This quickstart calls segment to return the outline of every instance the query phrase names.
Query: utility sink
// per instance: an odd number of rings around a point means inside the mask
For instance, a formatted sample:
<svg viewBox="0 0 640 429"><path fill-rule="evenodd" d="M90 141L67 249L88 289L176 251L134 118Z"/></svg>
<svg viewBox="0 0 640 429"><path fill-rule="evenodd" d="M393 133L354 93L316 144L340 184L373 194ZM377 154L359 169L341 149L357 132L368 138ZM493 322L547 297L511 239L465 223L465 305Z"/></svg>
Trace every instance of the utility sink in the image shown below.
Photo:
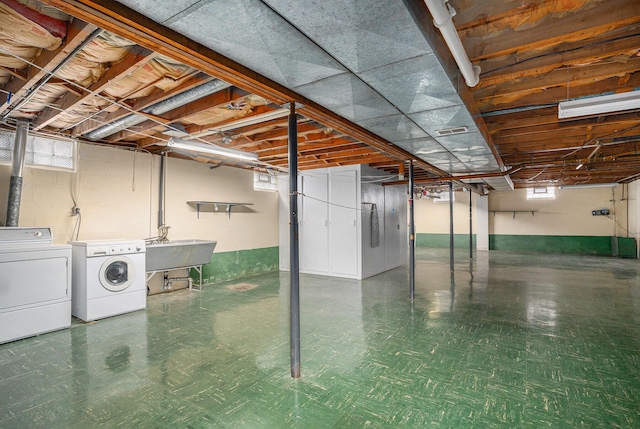
<svg viewBox="0 0 640 429"><path fill-rule="evenodd" d="M176 269L203 265L209 263L217 242L218 241L189 239L190 240L178 240L162 242L156 242L146 245L146 272L165 271Z"/></svg>

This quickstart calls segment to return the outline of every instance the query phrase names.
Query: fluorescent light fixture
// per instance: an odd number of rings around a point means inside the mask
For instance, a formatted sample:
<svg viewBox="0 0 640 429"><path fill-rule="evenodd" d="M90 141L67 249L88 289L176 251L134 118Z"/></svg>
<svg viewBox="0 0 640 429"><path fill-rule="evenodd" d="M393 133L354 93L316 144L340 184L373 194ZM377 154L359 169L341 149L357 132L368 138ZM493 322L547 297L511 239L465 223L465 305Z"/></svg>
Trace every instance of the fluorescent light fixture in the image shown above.
<svg viewBox="0 0 640 429"><path fill-rule="evenodd" d="M636 109L640 109L640 91L628 92L602 96L592 97L569 101L560 102L558 106L558 118L561 119L574 117L594 115Z"/></svg>
<svg viewBox="0 0 640 429"><path fill-rule="evenodd" d="M195 152L199 152L212 155L249 161L258 161L258 154L217 146L212 144L208 144L175 138L171 138L167 143L167 147L174 149L190 151Z"/></svg>
<svg viewBox="0 0 640 429"><path fill-rule="evenodd" d="M192 134L193 138L202 137L208 135L219 133L236 129L241 127L253 125L287 116L290 114L290 109L278 109L262 114L255 115L242 118L224 125L201 132Z"/></svg>
<svg viewBox="0 0 640 429"><path fill-rule="evenodd" d="M618 183L597 183L593 184L589 184L567 185L562 185L557 188L561 189L573 189L590 188L609 187L613 187L618 185Z"/></svg>

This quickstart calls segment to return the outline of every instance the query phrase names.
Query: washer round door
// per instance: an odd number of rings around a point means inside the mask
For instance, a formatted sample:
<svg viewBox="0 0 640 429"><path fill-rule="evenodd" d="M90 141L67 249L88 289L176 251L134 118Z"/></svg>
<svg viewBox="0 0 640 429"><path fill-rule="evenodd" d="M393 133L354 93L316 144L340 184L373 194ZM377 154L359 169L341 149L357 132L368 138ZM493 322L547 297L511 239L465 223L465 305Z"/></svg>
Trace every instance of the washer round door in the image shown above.
<svg viewBox="0 0 640 429"><path fill-rule="evenodd" d="M100 269L99 278L100 282L105 289L114 292L119 292L124 290L130 286L134 280L136 275L135 266L132 261L127 257L122 255L110 257L103 263Z"/></svg>

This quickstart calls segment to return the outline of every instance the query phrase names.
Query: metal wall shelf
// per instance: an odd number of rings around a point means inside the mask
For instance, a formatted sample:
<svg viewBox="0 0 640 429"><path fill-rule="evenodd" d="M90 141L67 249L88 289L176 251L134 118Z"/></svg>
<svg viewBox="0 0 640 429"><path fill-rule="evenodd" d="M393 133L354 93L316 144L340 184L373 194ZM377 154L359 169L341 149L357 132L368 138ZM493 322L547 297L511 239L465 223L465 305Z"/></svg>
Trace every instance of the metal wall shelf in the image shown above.
<svg viewBox="0 0 640 429"><path fill-rule="evenodd" d="M199 220L199 215L202 207L206 207L209 206L213 207L214 211L218 211L218 206L225 206L226 208L225 210L228 214L230 220L231 211L232 207L237 206L250 206L254 203L248 203L226 202L202 201L187 201L187 205L188 204L195 207L197 212L197 217Z"/></svg>
<svg viewBox="0 0 640 429"><path fill-rule="evenodd" d="M513 213L513 219L515 219L516 213L531 213L532 217L533 217L535 212L538 212L535 210L489 210L494 214L494 218L496 213Z"/></svg>

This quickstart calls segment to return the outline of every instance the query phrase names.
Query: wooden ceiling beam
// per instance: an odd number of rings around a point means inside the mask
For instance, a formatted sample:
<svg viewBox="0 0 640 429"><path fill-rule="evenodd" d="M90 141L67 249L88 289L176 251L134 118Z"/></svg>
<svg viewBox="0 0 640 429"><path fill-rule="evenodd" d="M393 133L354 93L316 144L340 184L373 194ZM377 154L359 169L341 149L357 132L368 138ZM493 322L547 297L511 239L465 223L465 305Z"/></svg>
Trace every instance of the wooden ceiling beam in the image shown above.
<svg viewBox="0 0 640 429"><path fill-rule="evenodd" d="M114 82L120 79L146 63L155 57L156 55L147 49L137 46L132 49L125 58L111 66L98 81L88 87L84 94L78 95L69 92L56 101L57 108L48 107L43 110L33 124L33 129L38 130L48 125L53 122L64 112L75 108L90 98L94 97L93 93L100 93Z"/></svg>
<svg viewBox="0 0 640 429"><path fill-rule="evenodd" d="M567 99L598 94L610 93L613 87L618 92L625 92L633 90L640 85L640 70L620 78L616 76L582 85L578 86L572 84L568 94L566 86L561 86L553 87L533 93L529 93L524 96L520 94L507 94L507 96L500 98L495 96L485 99L477 99L478 105L483 113L499 110L504 110L515 109L532 106L549 107Z"/></svg>
<svg viewBox="0 0 640 429"><path fill-rule="evenodd" d="M565 52L544 55L525 61L515 60L511 58L504 60L499 64L488 65L481 62L480 66L483 71L480 81L474 90L479 90L483 88L508 82L512 83L525 78L546 74L558 69L570 66L577 67L592 64L596 65L608 61L615 61L619 62L632 57L637 54L640 49L640 37L637 33L632 36L601 43L588 47L571 49ZM489 67L495 67L494 71Z"/></svg>
<svg viewBox="0 0 640 429"><path fill-rule="evenodd" d="M108 0L44 0L44 2L72 15L85 20L154 51L209 74L220 78L233 85L238 86L280 105L293 101L301 103L304 107L299 109L301 114L363 142L399 160L416 158L408 152L391 144L386 140L291 90L184 36L119 3ZM438 175L445 175L445 172L421 160L416 160L415 164Z"/></svg>
<svg viewBox="0 0 640 429"><path fill-rule="evenodd" d="M4 86L3 91L0 95L0 113L4 112L14 103L19 102L27 93L34 86L51 71L65 60L71 53L75 49L84 42L87 38L97 27L84 21L78 19L70 22L64 42L60 47L52 51L44 50L32 61L34 65L29 65L24 74L25 80L15 77ZM9 94L11 94L11 104L7 103Z"/></svg>
<svg viewBox="0 0 640 429"><path fill-rule="evenodd" d="M81 122L74 127L72 131L72 136L77 137L88 133L107 124L132 114L132 111L139 111L154 104L172 97L214 79L213 77L201 73L185 78L181 84L170 90L166 91L158 89L154 90L151 94L134 100L129 109L113 105L103 111L105 112L94 119L90 118Z"/></svg>
<svg viewBox="0 0 640 429"><path fill-rule="evenodd" d="M594 7L571 11L565 14L547 17L534 23L529 23L519 28L507 28L501 31L492 31L482 30L478 35L474 34L475 28L462 29L459 33L469 57L472 62L478 62L484 59L498 57L517 52L523 52L543 49L563 43L589 39L617 28L640 23L640 9L633 1L623 0L607 0L609 1L595 3ZM504 18L513 22L519 21L510 17ZM499 27L490 26L489 28L497 30Z"/></svg>
<svg viewBox="0 0 640 429"><path fill-rule="evenodd" d="M223 106L230 102L243 98L245 95L235 90L231 87L209 95L165 113L160 116L167 123L172 123L179 122L191 116L213 108ZM161 127L161 131L165 128L153 121L147 121L137 125L131 130L124 130L116 133L106 139L107 141L112 142L123 140L134 137L139 136L139 133Z"/></svg>
<svg viewBox="0 0 640 429"><path fill-rule="evenodd" d="M508 101L525 97L531 94L542 92L554 87L559 87L565 89L565 98L573 97L572 87L587 85L614 77L619 78L632 74L640 70L640 57L631 58L624 64L617 63L597 64L567 68L558 68L532 79L524 79L517 81L508 81L495 85L490 86L474 91L474 97L482 103L500 104L504 100Z"/></svg>

